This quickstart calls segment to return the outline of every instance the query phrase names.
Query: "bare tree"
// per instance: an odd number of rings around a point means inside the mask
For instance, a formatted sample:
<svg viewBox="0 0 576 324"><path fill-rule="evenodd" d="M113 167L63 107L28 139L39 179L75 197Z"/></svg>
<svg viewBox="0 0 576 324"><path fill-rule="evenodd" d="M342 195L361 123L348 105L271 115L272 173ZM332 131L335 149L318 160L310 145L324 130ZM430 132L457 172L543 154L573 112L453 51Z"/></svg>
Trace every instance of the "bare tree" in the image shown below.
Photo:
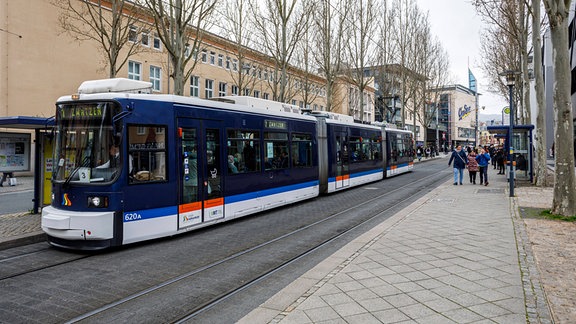
<svg viewBox="0 0 576 324"><path fill-rule="evenodd" d="M287 102L291 99L287 94L291 82L289 72L290 63L296 49L296 45L301 39L308 19L310 19L310 13L306 12L299 5L297 0L265 0L264 11L255 9L255 19L256 25L261 37L265 51L272 57L274 64L273 76L271 86L273 94L275 100L282 102Z"/></svg>
<svg viewBox="0 0 576 324"><path fill-rule="evenodd" d="M184 85L191 75L197 63L197 55L200 51L202 44L203 35L209 23L209 19L215 7L216 0L144 0L154 20L154 26L159 37L168 52L172 67L171 76L174 81L174 88L173 93L177 95L184 95Z"/></svg>
<svg viewBox="0 0 576 324"><path fill-rule="evenodd" d="M486 31L497 34L488 36L490 43L485 44L493 50L497 50L499 53L489 53L483 50L483 54L489 56L508 57L508 60L500 62L499 65L504 65L509 69L522 70L522 79L518 80L516 88L520 90L523 95L515 106L515 117L523 122L531 120L529 76L528 73L528 62L529 50L528 46L529 24L529 17L526 15L527 7L525 0L506 0L502 1L486 0L474 0L473 2L479 14L489 23L497 27ZM486 62L484 70L490 75L503 97L507 97L507 88L498 73L507 70L494 71L494 66ZM516 56L512 57L509 53L500 53L512 50ZM497 44L502 46L494 48ZM488 72L492 69L492 73Z"/></svg>
<svg viewBox="0 0 576 324"><path fill-rule="evenodd" d="M567 216L576 215L576 180L574 158L574 148L572 143L566 143L568 139L573 139L573 119L571 97L571 74L568 45L568 17L571 0L543 0L550 26L555 76L554 85L555 137L555 173L554 194L552 208L552 213Z"/></svg>
<svg viewBox="0 0 576 324"><path fill-rule="evenodd" d="M422 125L423 131L423 141L427 144L427 131L433 123L438 127L436 124L436 118L438 111L439 105L431 103L439 103L440 92L435 90L448 83L449 77L449 64L448 53L443 49L439 39L432 39L429 30L422 35L418 53L420 64L419 68L416 72L422 75L424 80L420 81L422 96L414 96L416 103L416 120Z"/></svg>
<svg viewBox="0 0 576 324"><path fill-rule="evenodd" d="M141 14L141 9L131 1L125 0L93 0L89 1L67 0L53 0L53 4L61 10L58 19L59 25L65 33L69 34L73 39L79 42L90 40L96 42L108 68L108 74L110 78L114 78L127 62L130 57L142 51L145 47L139 46L138 36L142 28L138 21Z"/></svg>
<svg viewBox="0 0 576 324"><path fill-rule="evenodd" d="M338 76L341 72L342 62L342 54L344 47L344 32L346 24L347 15L350 4L350 0L339 0L335 1L327 0L322 0L317 4L315 12L315 18L314 34L318 45L315 56L320 74L325 78L326 104L326 111L331 111L342 103L336 102L337 98L342 97L337 93L338 89L336 86Z"/></svg>
<svg viewBox="0 0 576 324"><path fill-rule="evenodd" d="M383 1L379 11L382 20L377 33L377 64L373 70L375 80L376 90L378 97L375 106L380 116L379 120L392 123L395 118L396 110L395 104L399 89L397 78L397 73L393 73L392 65L397 54L397 44L394 40L394 28L396 11L388 5L389 1Z"/></svg>
<svg viewBox="0 0 576 324"><path fill-rule="evenodd" d="M314 37L314 23L312 19L309 19L306 26L303 34L302 41L297 44L296 64L303 73L300 73L299 80L296 84L295 90L301 95L303 103L303 107L310 107L319 96L320 91L319 86L319 77L316 76L314 72L317 71L317 67L314 63L315 48L317 47L317 43L313 41ZM314 12L316 5L315 1L304 1L303 5L306 12Z"/></svg>
<svg viewBox="0 0 576 324"><path fill-rule="evenodd" d="M398 51L397 62L402 67L399 72L399 78L401 110L401 119L400 126L405 126L408 113L415 111L413 94L415 94L415 91L411 91L410 87L416 84L411 82L416 75L411 70L414 64L414 57L415 41L414 32L423 22L424 17L414 0L396 0L393 5L398 11L394 33ZM413 132L416 139L416 128L414 119Z"/></svg>
<svg viewBox="0 0 576 324"><path fill-rule="evenodd" d="M358 96L357 100L350 99L350 114L362 121L366 119L365 112L366 99L364 93L366 89L373 81L373 77L369 76L365 73L366 67L376 64L376 51L371 38L375 31L376 27L379 22L375 0L360 0L351 6L349 12L349 19L347 20L350 24L347 30L347 45L346 58L349 65L348 74L350 82L355 86L356 90L350 92Z"/></svg>
<svg viewBox="0 0 576 324"><path fill-rule="evenodd" d="M234 50L231 55L234 61L232 63L228 62L227 64L231 64L229 71L235 86L238 87L239 94L243 94L254 89L259 79L251 75L261 73L259 64L248 58L254 37L251 27L254 25L248 10L254 3L250 0L228 0L223 7L224 33L227 37L234 45Z"/></svg>
<svg viewBox="0 0 576 324"><path fill-rule="evenodd" d="M546 141L546 107L544 101L545 97L544 92L544 82L542 69L541 40L541 17L540 10L541 0L531 0L532 32L532 45L534 49L533 54L536 99L537 103L536 138L538 144L536 148L536 158L534 182L536 186L548 186L547 176L547 167L546 162L547 158Z"/></svg>

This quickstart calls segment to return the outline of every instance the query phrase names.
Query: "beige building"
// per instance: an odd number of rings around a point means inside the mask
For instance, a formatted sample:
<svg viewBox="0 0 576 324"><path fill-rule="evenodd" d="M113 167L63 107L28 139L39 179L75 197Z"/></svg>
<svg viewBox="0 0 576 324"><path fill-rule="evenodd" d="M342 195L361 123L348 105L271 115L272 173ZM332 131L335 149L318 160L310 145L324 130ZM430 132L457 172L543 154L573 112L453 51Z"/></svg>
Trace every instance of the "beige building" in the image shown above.
<svg viewBox="0 0 576 324"><path fill-rule="evenodd" d="M101 51L96 42L92 41L75 42L58 24L59 8L52 5L50 0L10 0L0 2L0 29L0 117L17 115L47 117L54 115L54 104L59 96L74 93L84 80L108 78L108 70ZM219 36L207 34L203 40L202 50L196 55L198 62L186 87L184 95L205 98L229 95L245 95L274 100L270 87L272 60L261 53L247 49L245 67L239 67L234 44ZM139 31L133 33L133 39L143 51L131 57L117 76L152 82L156 93L171 93L173 88L168 61L168 55L158 37L152 32ZM315 110L326 110L326 92L323 78L317 75L305 73L292 67L289 71L291 82L289 103ZM358 108L359 96L343 77L338 85L335 112L352 115L370 121L374 121L374 88L370 87L363 95L365 99L364 110ZM237 71L243 68L250 80L246 89L239 89L235 83ZM303 91L306 87L314 93L308 105L303 102ZM152 30L150 25L143 30Z"/></svg>
<svg viewBox="0 0 576 324"><path fill-rule="evenodd" d="M76 93L82 81L108 78L109 72L102 51L95 41L78 42L62 30L58 22L61 9L54 6L51 0L1 0L0 5L0 100L0 117L23 116L51 118L55 113L55 102L61 96ZM235 95L246 95L273 100L273 94L268 81L272 80L272 58L251 49L246 49L246 62L243 66L239 66L235 44L214 34L207 34L203 40L202 50L195 55L198 61L190 79L186 81L184 95L205 98ZM159 38L152 31L152 26L136 26L131 35L132 39L142 51L130 57L117 76L152 82L155 93L172 93L173 87L167 53ZM326 97L325 80L319 75L306 73L291 66L288 72L290 76L289 91L289 103L314 110L326 110ZM374 87L369 87L364 94L364 108L359 107L359 94L345 78L340 78L337 83L336 97L332 111L353 116L366 121L374 121ZM238 70L243 68L249 79L249 85L241 90L236 84ZM304 89L309 89L312 94L307 105L304 101ZM0 128L0 132L27 132L31 131ZM35 153L32 145L31 156L33 161Z"/></svg>

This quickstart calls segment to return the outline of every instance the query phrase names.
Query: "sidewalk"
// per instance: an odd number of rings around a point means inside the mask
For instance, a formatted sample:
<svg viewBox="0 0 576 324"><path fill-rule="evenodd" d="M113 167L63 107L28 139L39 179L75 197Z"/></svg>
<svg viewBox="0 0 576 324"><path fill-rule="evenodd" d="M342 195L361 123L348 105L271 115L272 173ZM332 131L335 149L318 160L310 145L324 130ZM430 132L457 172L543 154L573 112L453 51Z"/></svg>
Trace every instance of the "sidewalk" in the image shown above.
<svg viewBox="0 0 576 324"><path fill-rule="evenodd" d="M22 212L0 215L0 250L20 245L43 241L45 240L44 234L41 230L40 224L41 220L41 214L30 214L29 211L22 211ZM31 176L16 176L17 182L17 186L9 186L6 181L0 189L0 195L8 193L30 190L34 190L34 178ZM30 208L32 210L32 201Z"/></svg>
<svg viewBox="0 0 576 324"><path fill-rule="evenodd" d="M409 323L552 323L551 318L523 222L519 217L516 198L508 198L506 177L497 175L491 167L489 173L490 186L470 185L467 180L463 186L453 186L451 168L446 171L447 182L355 240L308 272L242 319L240 323L325 323ZM533 199L548 199L542 196Z"/></svg>

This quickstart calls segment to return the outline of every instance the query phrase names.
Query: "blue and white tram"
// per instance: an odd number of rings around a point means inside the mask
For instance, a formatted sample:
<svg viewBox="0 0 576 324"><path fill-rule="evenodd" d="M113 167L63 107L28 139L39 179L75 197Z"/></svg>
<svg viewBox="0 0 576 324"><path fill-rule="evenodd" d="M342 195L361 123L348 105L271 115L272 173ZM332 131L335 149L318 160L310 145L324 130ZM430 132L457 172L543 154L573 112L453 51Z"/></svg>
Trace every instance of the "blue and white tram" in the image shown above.
<svg viewBox="0 0 576 324"><path fill-rule="evenodd" d="M234 101L251 100L251 105L204 100L170 95L153 95L140 92L149 87L149 83L124 79L86 81L79 89L79 95L61 97L56 104L55 165L52 182L52 204L42 209L42 227L52 245L77 249L99 249L172 235L336 191L384 178L388 162L400 161L388 158L398 143L389 145L386 141L391 131L380 127L354 123L345 116L330 114L315 116L301 114L298 107L251 98L234 97Z"/></svg>

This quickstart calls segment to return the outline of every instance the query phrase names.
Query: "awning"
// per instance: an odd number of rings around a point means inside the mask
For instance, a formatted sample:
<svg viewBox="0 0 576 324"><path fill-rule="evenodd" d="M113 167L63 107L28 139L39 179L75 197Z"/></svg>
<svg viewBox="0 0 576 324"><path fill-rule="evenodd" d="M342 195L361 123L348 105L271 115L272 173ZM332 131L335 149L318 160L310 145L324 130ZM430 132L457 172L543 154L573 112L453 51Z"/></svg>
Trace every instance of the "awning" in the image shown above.
<svg viewBox="0 0 576 324"><path fill-rule="evenodd" d="M10 117L0 117L0 128L28 129L41 129L54 126L54 118L52 117L47 118L43 117L38 117L16 116Z"/></svg>

